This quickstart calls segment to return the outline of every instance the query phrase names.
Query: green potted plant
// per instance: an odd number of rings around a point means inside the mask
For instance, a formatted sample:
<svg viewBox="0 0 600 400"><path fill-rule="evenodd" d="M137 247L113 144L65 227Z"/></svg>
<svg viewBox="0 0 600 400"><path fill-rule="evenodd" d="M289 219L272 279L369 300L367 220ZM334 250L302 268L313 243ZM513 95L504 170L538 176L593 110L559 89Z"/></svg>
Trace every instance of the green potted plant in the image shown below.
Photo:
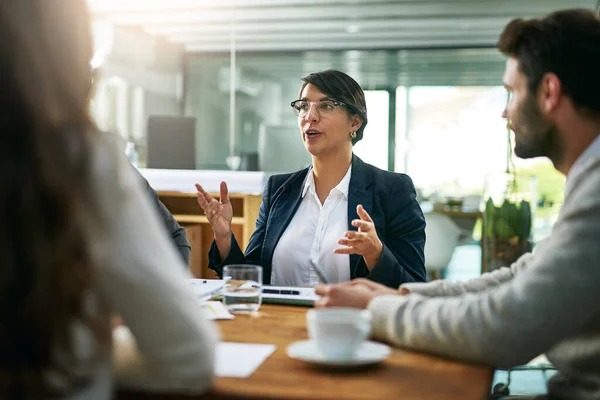
<svg viewBox="0 0 600 400"><path fill-rule="evenodd" d="M500 206L496 206L490 197L486 203L484 214L484 229L485 257L487 270L490 271L504 266L508 266L518 259L521 255L531 250L531 244L530 240L532 218L531 207L528 201L513 202L506 197Z"/></svg>

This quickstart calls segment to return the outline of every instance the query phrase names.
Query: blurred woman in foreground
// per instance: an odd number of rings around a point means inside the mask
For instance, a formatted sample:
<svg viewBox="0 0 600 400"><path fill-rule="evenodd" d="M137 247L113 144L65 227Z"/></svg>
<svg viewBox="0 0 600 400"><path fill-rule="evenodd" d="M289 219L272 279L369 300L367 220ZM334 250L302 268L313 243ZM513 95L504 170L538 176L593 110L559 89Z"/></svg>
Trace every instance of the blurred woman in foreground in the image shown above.
<svg viewBox="0 0 600 400"><path fill-rule="evenodd" d="M0 169L0 390L3 398L110 398L115 380L124 387L161 391L171 390L204 391L210 386L217 333L211 322L204 320L198 310L197 302L186 281L185 268L164 268L183 263L175 251L122 151L105 135L99 135L88 113L91 73L89 64L92 54L89 20L84 0L2 0L0 4ZM127 327L111 328L111 316L119 314Z"/></svg>

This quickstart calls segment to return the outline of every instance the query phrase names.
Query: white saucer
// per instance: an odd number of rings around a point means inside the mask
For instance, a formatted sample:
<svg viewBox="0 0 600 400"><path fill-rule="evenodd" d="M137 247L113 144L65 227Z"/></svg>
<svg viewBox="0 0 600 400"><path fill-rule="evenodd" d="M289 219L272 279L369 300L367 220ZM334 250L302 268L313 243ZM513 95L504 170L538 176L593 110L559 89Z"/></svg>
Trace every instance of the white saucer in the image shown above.
<svg viewBox="0 0 600 400"><path fill-rule="evenodd" d="M290 344L287 348L287 355L292 358L321 365L345 367L360 366L373 364L381 361L387 358L391 351L389 346L383 344L370 341L366 341L361 344L355 354L349 358L345 359L329 359L322 354L318 349L315 342L310 340L305 340Z"/></svg>

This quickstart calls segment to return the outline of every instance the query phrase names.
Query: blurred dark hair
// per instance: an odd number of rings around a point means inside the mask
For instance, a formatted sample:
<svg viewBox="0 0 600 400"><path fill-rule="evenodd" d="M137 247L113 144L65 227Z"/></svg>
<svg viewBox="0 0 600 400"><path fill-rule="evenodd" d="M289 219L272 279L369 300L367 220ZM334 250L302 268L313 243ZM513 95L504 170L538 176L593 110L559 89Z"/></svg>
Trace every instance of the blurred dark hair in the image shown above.
<svg viewBox="0 0 600 400"><path fill-rule="evenodd" d="M299 92L299 97L306 86L310 83L326 95L331 98L347 104L350 108L349 112L354 115L358 115L362 120L361 126L356 132L356 137L352 141L353 145L362 139L364 130L367 124L367 112L365 96L363 90L357 82L350 76L340 71L330 69L324 71L312 73L302 78L303 83Z"/></svg>
<svg viewBox="0 0 600 400"><path fill-rule="evenodd" d="M44 398L50 389L43 376L50 370L66 378L71 378L74 358L71 331L74 321L84 322L99 338L103 335L83 309L82 300L92 281L93 259L86 237L84 225L85 216L93 215L94 199L88 187L90 148L95 128L88 111L91 75L90 66L92 47L88 12L84 0L1 0L0 5L0 129L2 143L0 151L0 311L2 318L0 325L0 392L4 398Z"/></svg>
<svg viewBox="0 0 600 400"><path fill-rule="evenodd" d="M499 39L498 48L505 55L516 58L519 62L520 69L527 78L529 92L535 93L545 73L551 72L556 74L561 81L563 90L578 107L596 113L600 112L600 80L598 76L600 72L600 17L594 11L585 9L568 9L554 12L542 18L536 19L514 19L506 26Z"/></svg>

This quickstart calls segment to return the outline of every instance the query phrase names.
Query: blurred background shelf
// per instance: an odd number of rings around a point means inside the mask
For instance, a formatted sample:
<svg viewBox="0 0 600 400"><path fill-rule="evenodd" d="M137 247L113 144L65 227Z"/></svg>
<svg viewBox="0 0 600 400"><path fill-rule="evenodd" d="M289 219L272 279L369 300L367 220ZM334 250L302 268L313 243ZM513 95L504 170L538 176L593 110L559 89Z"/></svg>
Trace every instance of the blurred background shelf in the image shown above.
<svg viewBox="0 0 600 400"><path fill-rule="evenodd" d="M167 191L158 191L159 197L175 218L185 229L192 248L190 260L190 272L197 278L215 278L216 274L208 268L208 251L213 240L213 232L203 211L197 202L195 193ZM232 220L232 230L238 241L244 252L250 237L254 231L259 208L262 200L261 195L238 193L230 193L229 197L232 204L234 216ZM210 193L214 197L219 199L219 193Z"/></svg>

